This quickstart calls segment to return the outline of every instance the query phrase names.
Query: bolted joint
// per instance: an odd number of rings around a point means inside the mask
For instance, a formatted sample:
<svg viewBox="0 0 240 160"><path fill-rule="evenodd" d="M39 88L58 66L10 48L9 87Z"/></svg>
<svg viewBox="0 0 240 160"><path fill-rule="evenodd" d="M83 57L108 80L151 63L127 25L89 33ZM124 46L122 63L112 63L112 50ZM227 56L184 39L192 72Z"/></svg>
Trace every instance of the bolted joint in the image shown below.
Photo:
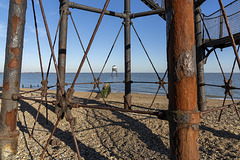
<svg viewBox="0 0 240 160"><path fill-rule="evenodd" d="M72 88L68 88L66 95L66 102L67 106L71 106L73 95L73 93L76 91Z"/></svg>
<svg viewBox="0 0 240 160"><path fill-rule="evenodd" d="M42 83L41 92L42 90L41 95L43 97L45 97L47 94L48 86L47 88L48 81L46 80L42 80L41 85Z"/></svg>
<svg viewBox="0 0 240 160"><path fill-rule="evenodd" d="M21 96L21 94L13 94L12 97L13 100L15 101L19 100L19 99Z"/></svg>
<svg viewBox="0 0 240 160"><path fill-rule="evenodd" d="M132 25L132 21L129 19L125 19L124 23L125 27L130 27L128 26Z"/></svg>
<svg viewBox="0 0 240 160"><path fill-rule="evenodd" d="M176 124L181 124L185 125L183 124L192 125L198 125L200 122L200 112L198 111L183 111L177 110L179 111L169 111L168 114L168 120Z"/></svg>
<svg viewBox="0 0 240 160"><path fill-rule="evenodd" d="M46 80L42 80L41 82L42 86L46 87L48 83L48 81Z"/></svg>
<svg viewBox="0 0 240 160"><path fill-rule="evenodd" d="M62 119L65 115L65 118L69 121L73 118L71 114L72 103L72 99L74 91L74 89L70 88L69 88L66 93L63 94L56 104L55 111L55 112L59 118L60 116Z"/></svg>
<svg viewBox="0 0 240 160"><path fill-rule="evenodd" d="M60 2L60 14L62 12L64 14L68 15L72 12L69 11L69 0L59 0Z"/></svg>
<svg viewBox="0 0 240 160"><path fill-rule="evenodd" d="M63 6L62 8L61 6L60 12L61 12L66 15L70 15L71 13L71 11L69 11L69 7L67 6Z"/></svg>
<svg viewBox="0 0 240 160"><path fill-rule="evenodd" d="M74 118L73 117L71 111L72 110L68 107L64 109L64 113L66 113L64 115L66 119L68 122L72 122Z"/></svg>

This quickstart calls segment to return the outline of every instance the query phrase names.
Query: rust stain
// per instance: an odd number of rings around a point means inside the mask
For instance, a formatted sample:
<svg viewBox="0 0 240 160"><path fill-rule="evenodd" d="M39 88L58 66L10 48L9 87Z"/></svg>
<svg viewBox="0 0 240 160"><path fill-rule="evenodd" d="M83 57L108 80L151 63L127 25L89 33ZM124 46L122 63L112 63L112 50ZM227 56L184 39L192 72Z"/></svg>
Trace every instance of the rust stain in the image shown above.
<svg viewBox="0 0 240 160"><path fill-rule="evenodd" d="M15 81L15 88L19 88L19 81Z"/></svg>
<svg viewBox="0 0 240 160"><path fill-rule="evenodd" d="M20 22L21 24L21 18L15 15L14 15L12 19L12 25L14 32L15 35L17 31L17 27Z"/></svg>
<svg viewBox="0 0 240 160"><path fill-rule="evenodd" d="M10 52L14 54L15 55L19 55L21 53L21 49L18 47L14 48L10 47Z"/></svg>
<svg viewBox="0 0 240 160"><path fill-rule="evenodd" d="M13 109L12 111L6 113L6 116L5 123L8 129L12 132L16 130L16 126L17 114L17 109Z"/></svg>
<svg viewBox="0 0 240 160"><path fill-rule="evenodd" d="M172 12L171 26L169 26L172 34L170 35L169 36L170 40L168 42L170 46L173 46L173 45L170 44L174 44L174 48L172 47L172 49L178 57L179 55L180 54L186 52L186 51L191 49L190 45L191 46L195 46L194 28L195 30L193 20L194 18L192 4L186 3L184 4L186 5L179 5L179 2L176 0L172 0L172 3L167 1L167 6L171 7L173 10L168 9L168 13L171 15L169 12ZM187 22L193 22L191 23L185 23Z"/></svg>
<svg viewBox="0 0 240 160"><path fill-rule="evenodd" d="M186 78L184 78L179 82L175 82L174 85L170 85L169 88L169 92L174 93L174 97L170 97L169 105L173 110L192 111L196 110L197 106L197 91L196 78L196 74L195 76Z"/></svg>
<svg viewBox="0 0 240 160"><path fill-rule="evenodd" d="M15 0L15 1L19 6L22 2L22 0Z"/></svg>
<svg viewBox="0 0 240 160"><path fill-rule="evenodd" d="M169 111L179 111L183 113L178 115L178 119L174 119L170 116L169 120L170 124L170 141L171 145L172 159L177 159L198 160L199 158L198 143L197 143L199 123L200 121L199 113L197 111L197 92L196 73L195 50L193 46L195 46L195 32L194 21L193 0L166 0L167 22L168 39L167 43L169 78Z"/></svg>
<svg viewBox="0 0 240 160"><path fill-rule="evenodd" d="M196 73L196 65L194 61L194 56L195 50L193 50L193 46L195 46L194 27L194 22L193 5L192 0L190 4L185 2L180 4L179 0L172 0L170 1L166 1L167 11L172 13L171 22L168 27L171 32L169 32L168 47L169 86L170 99L169 103L169 107L174 110L192 111L197 108L197 96Z"/></svg>
<svg viewBox="0 0 240 160"><path fill-rule="evenodd" d="M182 159L197 160L199 159L199 155L197 139L198 135L198 129L196 129L190 125L189 126L182 128L178 130L177 129L176 135L179 135L175 137L175 142L172 143L176 143L174 144L178 145L182 147L176 148L175 152L176 154L176 159Z"/></svg>
<svg viewBox="0 0 240 160"><path fill-rule="evenodd" d="M9 89L9 81L5 83L4 82L3 87L4 91L8 91Z"/></svg>
<svg viewBox="0 0 240 160"><path fill-rule="evenodd" d="M8 66L9 70L10 69L18 68L19 66L19 62L15 56L9 63Z"/></svg>

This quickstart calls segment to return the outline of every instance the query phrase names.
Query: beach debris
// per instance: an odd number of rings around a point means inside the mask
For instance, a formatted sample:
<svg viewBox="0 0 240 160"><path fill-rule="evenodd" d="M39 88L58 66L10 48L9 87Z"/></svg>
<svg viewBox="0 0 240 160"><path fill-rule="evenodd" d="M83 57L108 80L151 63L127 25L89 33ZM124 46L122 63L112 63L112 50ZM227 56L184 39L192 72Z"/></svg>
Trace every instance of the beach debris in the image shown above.
<svg viewBox="0 0 240 160"><path fill-rule="evenodd" d="M95 98L97 99L102 98L107 98L110 93L111 93L111 88L110 83L104 83L104 84L100 93L99 92Z"/></svg>
<svg viewBox="0 0 240 160"><path fill-rule="evenodd" d="M102 90L101 91L101 95L104 97L102 98L107 98L108 96L111 92L111 88L110 83L105 83L103 86Z"/></svg>
<svg viewBox="0 0 240 160"><path fill-rule="evenodd" d="M61 144L61 142L59 138L54 138L52 141L51 145L54 146L60 146Z"/></svg>

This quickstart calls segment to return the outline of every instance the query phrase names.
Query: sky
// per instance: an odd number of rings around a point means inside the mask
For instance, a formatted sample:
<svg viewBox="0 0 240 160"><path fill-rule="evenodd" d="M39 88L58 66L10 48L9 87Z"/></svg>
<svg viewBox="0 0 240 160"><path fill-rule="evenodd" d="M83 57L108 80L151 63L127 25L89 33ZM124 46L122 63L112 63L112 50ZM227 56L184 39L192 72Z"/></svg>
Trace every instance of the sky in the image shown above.
<svg viewBox="0 0 240 160"><path fill-rule="evenodd" d="M152 61L158 72L165 72L167 64L166 51L166 24L164 20L157 15L148 16L132 19L133 24L137 31ZM124 19L105 15L100 26L88 55L88 57L94 72L100 72ZM22 72L40 72L40 68L36 40L33 16L31 0L27 0L28 4L26 18L24 42L22 68ZM85 49L86 49L100 14L74 9L70 9ZM70 18L69 17L68 24L67 53L67 64L66 68L67 72L76 72L83 56L83 51L81 47ZM131 61L132 72L154 72L154 71L146 55L132 28L131 33L131 53L132 63ZM4 68L5 55L6 39L8 16L9 0L0 0L0 14L2 15L0 21L0 72L2 72ZM119 72L124 72L124 30L122 30L106 66L103 72L110 72L113 65L117 66ZM46 72L49 59L51 53L49 47L38 0L34 0L35 4L41 49L44 71ZM42 0L45 11L50 32L53 41L55 34L59 17L59 0ZM231 72L231 69L234 58L234 53L231 47L222 51L218 50L220 60L226 72ZM207 0L202 6L202 12L207 15L219 9L218 0ZM151 10L146 5L139 0L131 0L131 12L134 13ZM211 54L208 59L205 69L206 72L220 72L215 56ZM122 13L124 9L124 0L111 0L107 9L113 11ZM71 0L74 2L98 8L102 8L106 0ZM90 70L87 63L85 61L82 72L90 72ZM223 0L224 6L233 0ZM55 51L56 57L58 53L58 44L56 44ZM55 72L53 64L51 67L51 72Z"/></svg>

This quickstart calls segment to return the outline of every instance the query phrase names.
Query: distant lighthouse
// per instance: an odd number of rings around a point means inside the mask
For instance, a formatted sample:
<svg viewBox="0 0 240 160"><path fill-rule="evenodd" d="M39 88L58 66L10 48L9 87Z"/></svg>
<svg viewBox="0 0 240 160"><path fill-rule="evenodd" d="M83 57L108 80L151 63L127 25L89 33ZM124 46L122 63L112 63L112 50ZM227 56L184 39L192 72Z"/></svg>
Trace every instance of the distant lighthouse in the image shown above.
<svg viewBox="0 0 240 160"><path fill-rule="evenodd" d="M117 69L116 65L113 65L112 68L112 74L111 74L113 78L113 72L116 72L116 76L118 76Z"/></svg>

